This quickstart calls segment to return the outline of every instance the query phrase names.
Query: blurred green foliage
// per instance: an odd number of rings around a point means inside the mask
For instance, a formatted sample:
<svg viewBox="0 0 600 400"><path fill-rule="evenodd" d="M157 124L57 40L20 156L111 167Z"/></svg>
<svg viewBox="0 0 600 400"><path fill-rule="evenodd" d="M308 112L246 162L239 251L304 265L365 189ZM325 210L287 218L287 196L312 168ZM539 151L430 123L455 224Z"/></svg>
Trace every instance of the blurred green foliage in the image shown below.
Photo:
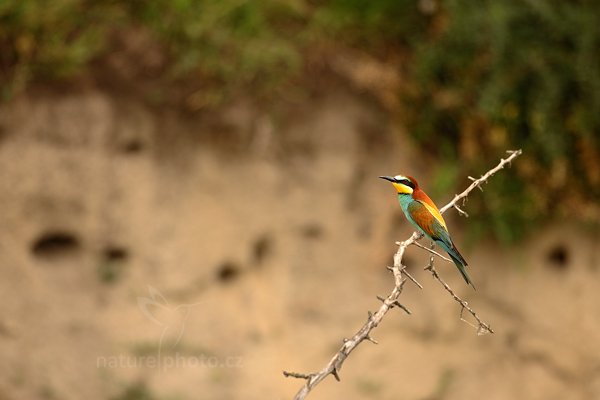
<svg viewBox="0 0 600 400"><path fill-rule="evenodd" d="M507 241L518 239L520 234L557 214L571 219L577 209L577 218L599 220L597 204L600 199L600 23L600 1L530 1L514 0L478 2L477 7L468 1L453 0L443 2L443 20L427 39L416 46L413 74L417 88L407 103L407 119L416 137L450 162L469 164L473 173L489 164L490 157L500 154L505 148L523 148L525 156L516 163L517 178L506 174L494 179L476 207L494 216L492 228L499 237Z"/></svg>
<svg viewBox="0 0 600 400"><path fill-rule="evenodd" d="M0 82L2 89L1 95L5 99L10 98L13 93L23 90L33 79L49 79L68 76L78 71L103 49L107 32L112 22L117 19L116 9L109 2L99 1L93 7L86 1L59 0L55 1L33 0L1 0L0 5Z"/></svg>
<svg viewBox="0 0 600 400"><path fill-rule="evenodd" d="M110 398L112 400L155 400L159 398L153 393L145 382L139 381L141 382L134 382L129 384L123 388L122 392Z"/></svg>
<svg viewBox="0 0 600 400"><path fill-rule="evenodd" d="M169 59L169 66L165 72L172 80L189 79L208 82L220 89L211 93L223 97L239 86L270 89L301 68L301 32L306 25L307 9L302 1L283 2L274 0L249 1L243 0L158 0L154 1L82 0L1 0L0 5L0 81L5 99L22 90L32 81L62 78L83 70L90 62L112 52L111 40L114 35L137 30L152 37ZM217 104L221 98L212 101Z"/></svg>
<svg viewBox="0 0 600 400"><path fill-rule="evenodd" d="M392 58L402 60L403 87L399 91L400 107L394 110L427 155L436 160L435 182L438 190L447 190L459 184L458 177L483 171L507 148L523 148L524 154L510 172L492 180L481 200L470 200L471 214L492 216L493 224L472 222L475 234L492 229L502 240L511 241L551 215L600 221L600 176L600 2L592 0L559 1L485 0L474 2L463 0L288 0L154 0L93 0L4 0L0 2L0 82L4 99L24 89L32 81L69 77L114 51L112 37L131 31L141 31L150 36L167 58L162 73L174 82L200 82L200 106L218 104L239 92L255 96L286 91L288 81L309 78L306 67L317 57L334 58L336 49L354 48L384 62Z"/></svg>
<svg viewBox="0 0 600 400"><path fill-rule="evenodd" d="M302 62L295 37L283 37L280 31L284 28L290 35L297 33L302 24L303 11L301 2L283 2L275 0L250 1L242 0L200 1L196 0L158 0L150 2L133 0L127 10L132 19L153 31L172 56L172 66L169 72L173 77L193 75L198 78L218 83L220 93L225 96L240 86L259 86L264 89L270 89L287 77L289 73L299 70Z"/></svg>

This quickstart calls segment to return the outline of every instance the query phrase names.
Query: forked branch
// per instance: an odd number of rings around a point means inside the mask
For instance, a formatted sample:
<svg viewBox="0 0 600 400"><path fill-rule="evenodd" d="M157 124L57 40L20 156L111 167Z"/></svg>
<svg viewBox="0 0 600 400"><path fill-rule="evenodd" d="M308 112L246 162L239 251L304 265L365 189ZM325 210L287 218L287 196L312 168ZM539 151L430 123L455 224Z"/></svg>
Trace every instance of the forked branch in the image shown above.
<svg viewBox="0 0 600 400"><path fill-rule="evenodd" d="M406 267L402 263L403 256L408 246L414 244L432 253L429 264L425 269L430 271L432 275L461 306L460 318L464 321L462 317L464 310L468 311L480 325L476 326L478 334L494 333L489 324L483 322L474 310L452 290L448 284L442 280L433 265L434 255L446 260L447 258L436 252L417 243L422 237L420 233L414 232L407 240L397 243L399 247L394 256L393 266L388 268L394 276L394 287L387 297L377 297L382 303L375 313L368 312L368 319L359 330L349 339L344 339L341 347L324 368L317 372L308 374L283 371L284 376L289 377L304 379L305 383L295 396L293 400L300 400L305 399L312 389L329 375L333 375L336 380L340 381L339 372L343 364L352 351L365 340L378 344L370 335L372 330L379 325L389 310L396 307L410 315L411 311L398 300L404 288L405 283L409 280L422 289L422 285L406 271ZM472 182L470 186L461 193L456 195L450 202L440 209L441 214L453 206L462 216L469 216L456 204L462 199L464 204L470 192L476 188L482 189L481 187L490 177L510 163L517 157L522 154L521 150L506 152L510 154L506 159L501 159L499 164L477 179L469 177Z"/></svg>

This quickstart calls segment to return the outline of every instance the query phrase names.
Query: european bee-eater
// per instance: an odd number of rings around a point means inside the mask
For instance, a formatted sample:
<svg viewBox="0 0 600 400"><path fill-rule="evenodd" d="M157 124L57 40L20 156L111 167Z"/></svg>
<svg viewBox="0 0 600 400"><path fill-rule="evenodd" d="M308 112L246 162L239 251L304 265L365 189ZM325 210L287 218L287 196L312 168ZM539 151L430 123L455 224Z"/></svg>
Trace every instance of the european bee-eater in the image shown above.
<svg viewBox="0 0 600 400"><path fill-rule="evenodd" d="M475 288L466 271L467 263L454 244L450 236L444 220L437 207L425 192L421 190L416 180L409 176L397 175L395 176L380 176L379 178L390 181L397 191L399 203L406 217L418 230L437 244L446 251L459 270L466 282Z"/></svg>

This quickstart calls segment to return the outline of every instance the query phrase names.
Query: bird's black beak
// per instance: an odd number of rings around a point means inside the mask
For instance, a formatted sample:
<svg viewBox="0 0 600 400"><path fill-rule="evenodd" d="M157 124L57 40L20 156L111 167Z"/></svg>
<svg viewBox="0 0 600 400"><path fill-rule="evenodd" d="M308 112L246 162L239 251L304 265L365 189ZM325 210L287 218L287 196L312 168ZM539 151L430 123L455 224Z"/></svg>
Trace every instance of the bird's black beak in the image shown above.
<svg viewBox="0 0 600 400"><path fill-rule="evenodd" d="M379 176L379 178L392 182L395 182L395 178L394 178L390 176Z"/></svg>

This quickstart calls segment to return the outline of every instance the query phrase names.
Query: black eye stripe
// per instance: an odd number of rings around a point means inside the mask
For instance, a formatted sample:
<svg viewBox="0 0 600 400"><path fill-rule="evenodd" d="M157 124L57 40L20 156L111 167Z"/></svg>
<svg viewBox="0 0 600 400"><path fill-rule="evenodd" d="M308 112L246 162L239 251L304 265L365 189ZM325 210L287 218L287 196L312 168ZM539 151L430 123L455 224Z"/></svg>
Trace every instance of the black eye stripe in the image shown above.
<svg viewBox="0 0 600 400"><path fill-rule="evenodd" d="M415 188L415 186L410 180L406 179L401 179L403 180L398 180L397 182L407 186L413 189Z"/></svg>

